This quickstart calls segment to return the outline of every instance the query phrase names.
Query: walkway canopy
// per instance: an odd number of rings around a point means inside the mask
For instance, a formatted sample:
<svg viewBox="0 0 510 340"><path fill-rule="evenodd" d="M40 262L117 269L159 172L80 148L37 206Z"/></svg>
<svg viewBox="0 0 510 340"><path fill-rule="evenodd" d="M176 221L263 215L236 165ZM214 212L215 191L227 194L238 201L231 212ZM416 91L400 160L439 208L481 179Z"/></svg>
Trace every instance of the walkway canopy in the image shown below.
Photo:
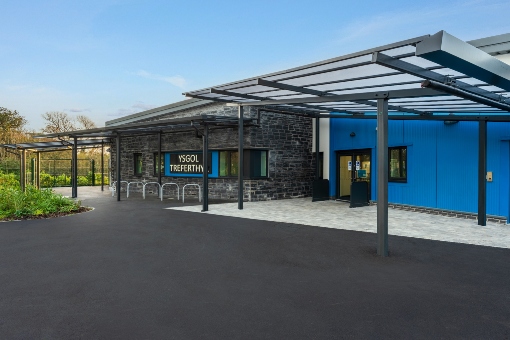
<svg viewBox="0 0 510 340"><path fill-rule="evenodd" d="M239 107L239 118L243 119L243 106L255 106L293 112L319 118L346 118L377 119L377 205L378 255L387 256L388 252L388 119L463 120L479 120L478 201L478 223L484 226L486 222L486 151L487 121L510 121L510 66L487 53L441 30L437 34L423 36L299 67L185 93L189 97L228 103ZM240 185L239 208L242 208L242 185ZM316 136L316 151L318 155L318 136ZM319 131L318 118L315 131Z"/></svg>
<svg viewBox="0 0 510 340"><path fill-rule="evenodd" d="M185 93L189 97L244 105L269 106L280 109L302 111L312 114L335 112L353 116L377 111L377 99L388 99L391 103L388 107L388 113L404 113L429 116L443 113L470 114L500 114L507 115L510 110L510 66L477 48L443 31L431 36L427 35L299 67L209 88Z"/></svg>
<svg viewBox="0 0 510 340"><path fill-rule="evenodd" d="M120 201L121 172L120 170L121 158L121 136L128 136L154 134L158 134L158 149L159 159L161 159L161 135L164 133L177 133L181 132L195 131L197 135L203 139L203 160L204 164L208 164L208 141L209 131L218 129L233 128L238 127L239 121L237 118L229 116L203 115L173 119L163 119L144 122L124 124L84 130L80 130L47 134L36 136L42 138L68 138L73 141L73 145L79 146L82 143L91 143L98 138L107 138L112 141L115 140L116 154L116 184L117 200ZM208 184L207 167L204 166L203 183L204 191L203 208L204 212L208 210ZM247 119L243 121L241 126L252 126L257 124L257 119ZM161 162L159 162L158 179L159 184L161 184ZM73 197L77 197L77 185L73 186ZM73 166L73 176L77 176L77 168ZM75 159L77 147L73 148L73 159ZM240 147L242 151L242 141Z"/></svg>

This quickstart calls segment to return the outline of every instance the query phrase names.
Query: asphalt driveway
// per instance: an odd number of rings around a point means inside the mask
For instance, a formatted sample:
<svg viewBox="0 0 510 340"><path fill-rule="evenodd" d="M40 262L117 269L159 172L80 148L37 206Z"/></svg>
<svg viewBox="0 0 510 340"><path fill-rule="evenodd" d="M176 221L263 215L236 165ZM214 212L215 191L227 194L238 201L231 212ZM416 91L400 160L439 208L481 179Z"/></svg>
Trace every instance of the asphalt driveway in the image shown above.
<svg viewBox="0 0 510 340"><path fill-rule="evenodd" d="M96 208L91 212L54 219L0 223L0 339L193 339L203 338L232 339L443 338L510 338L510 250L395 236L390 236L390 258L381 258L375 255L376 234L245 219L163 209L181 203L138 198L117 202L106 193L97 197L86 197L83 202Z"/></svg>

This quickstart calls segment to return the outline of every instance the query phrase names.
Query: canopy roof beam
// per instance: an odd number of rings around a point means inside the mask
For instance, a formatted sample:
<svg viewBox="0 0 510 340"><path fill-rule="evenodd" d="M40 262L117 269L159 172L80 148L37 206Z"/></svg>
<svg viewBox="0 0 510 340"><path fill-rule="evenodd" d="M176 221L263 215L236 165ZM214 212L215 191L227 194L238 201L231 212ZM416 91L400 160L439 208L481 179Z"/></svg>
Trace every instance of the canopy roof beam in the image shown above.
<svg viewBox="0 0 510 340"><path fill-rule="evenodd" d="M420 67L416 65L394 58L379 52L374 52L372 56L372 61L377 64L403 72L412 75L425 79L436 81L437 83L450 84L462 90L473 93L484 98L496 101L501 101L501 96L489 91L483 89L477 86L466 83L449 76L440 74Z"/></svg>
<svg viewBox="0 0 510 340"><path fill-rule="evenodd" d="M389 91L383 91L359 93L326 96L318 97L296 98L273 100L267 100L252 102L236 102L235 105L250 106L283 105L287 104L316 103L341 102L347 101L354 102L361 100L373 100L382 98L386 98L390 99L395 98L412 98L438 96L444 96L445 94L439 91L430 89L420 88L415 89L409 89ZM327 111L332 111L330 107Z"/></svg>
<svg viewBox="0 0 510 340"><path fill-rule="evenodd" d="M210 92L214 94L219 94L231 97L236 97L255 100L271 100L271 98L256 96L239 93L211 88ZM308 105L303 103L293 106L311 109L315 111L321 110L332 111L337 111L346 113L351 114L359 114L359 112L355 112L329 107L325 107L317 105Z"/></svg>
<svg viewBox="0 0 510 340"><path fill-rule="evenodd" d="M335 95L328 92L324 92L306 88L292 85L284 84L259 78L258 81L258 85L260 85L297 92L319 96L324 96ZM431 113L412 109L408 109L398 106L388 105L388 110L394 110L402 112L411 113L422 115L427 115ZM378 103L365 100L361 100L357 101L352 101L359 104L368 105L373 107L377 107Z"/></svg>
<svg viewBox="0 0 510 340"><path fill-rule="evenodd" d="M485 105L495 108L510 112L510 105L505 102L507 101L497 101L473 94L465 90L453 86L429 80L425 80L422 84L422 87L427 88L431 88L439 90L460 97Z"/></svg>

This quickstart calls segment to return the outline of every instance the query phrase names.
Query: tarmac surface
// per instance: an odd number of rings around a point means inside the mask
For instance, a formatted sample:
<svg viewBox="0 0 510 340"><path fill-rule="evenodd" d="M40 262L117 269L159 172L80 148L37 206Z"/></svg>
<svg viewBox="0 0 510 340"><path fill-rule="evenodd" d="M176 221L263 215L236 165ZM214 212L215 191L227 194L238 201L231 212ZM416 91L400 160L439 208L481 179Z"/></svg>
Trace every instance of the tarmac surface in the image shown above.
<svg viewBox="0 0 510 340"><path fill-rule="evenodd" d="M376 255L376 233L316 227L299 224L257 220L165 209L183 206L179 202L168 200L160 201L152 194L145 200L135 195L118 203L107 191L79 188L79 196L85 205L94 207L94 211L61 218L0 223L0 339L257 339L426 338L499 339L510 338L510 249L438 241L391 235L389 240L390 256L384 259Z"/></svg>

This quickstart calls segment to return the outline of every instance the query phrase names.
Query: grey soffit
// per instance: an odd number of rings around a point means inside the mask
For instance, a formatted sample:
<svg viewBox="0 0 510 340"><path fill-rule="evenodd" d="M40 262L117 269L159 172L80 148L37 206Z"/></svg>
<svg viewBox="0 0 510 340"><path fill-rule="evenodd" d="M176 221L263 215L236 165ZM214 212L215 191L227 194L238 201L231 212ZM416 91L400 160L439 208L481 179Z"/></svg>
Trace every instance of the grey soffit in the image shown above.
<svg viewBox="0 0 510 340"><path fill-rule="evenodd" d="M299 67L190 92L184 94L192 98L244 105L270 105L275 109L285 110L289 109L304 110L313 114L329 112L348 114L354 114L376 112L377 100L383 93L389 98L390 112L395 112L421 115L457 113L464 114L477 111L507 115L510 110L510 66L488 54L477 49L465 42L450 35L443 30L432 36L427 35ZM422 84L427 79L460 89L459 93L473 94L468 98L438 91L434 94L422 88ZM452 99L463 99L462 105L452 105ZM416 100L420 102L420 106L405 106ZM407 100L399 100L399 94L408 94ZM470 55L473 51L477 52L476 59ZM502 103L495 108L490 103ZM444 41L437 37L450 37Z"/></svg>
<svg viewBox="0 0 510 340"><path fill-rule="evenodd" d="M491 55L507 54L510 53L510 33L509 33L499 35L480 39L468 41L468 43L487 53Z"/></svg>
<svg viewBox="0 0 510 340"><path fill-rule="evenodd" d="M236 117L207 115L200 115L185 118L165 119L151 121L109 126L84 130L80 130L57 133L50 134L46 134L35 136L37 138L57 138L66 137L87 138L98 137L109 138L114 137L118 134L125 135L150 134L161 132L167 133L172 131L179 132L194 130L200 126L206 124L214 128L212 129L233 127L238 125L238 121ZM254 119L246 119L244 123L247 125L253 124Z"/></svg>
<svg viewBox="0 0 510 340"><path fill-rule="evenodd" d="M163 106L140 112L119 118L105 122L105 126L115 126L125 124L133 123L142 120L149 119L176 112L205 105L212 103L211 101L196 99L189 99Z"/></svg>

